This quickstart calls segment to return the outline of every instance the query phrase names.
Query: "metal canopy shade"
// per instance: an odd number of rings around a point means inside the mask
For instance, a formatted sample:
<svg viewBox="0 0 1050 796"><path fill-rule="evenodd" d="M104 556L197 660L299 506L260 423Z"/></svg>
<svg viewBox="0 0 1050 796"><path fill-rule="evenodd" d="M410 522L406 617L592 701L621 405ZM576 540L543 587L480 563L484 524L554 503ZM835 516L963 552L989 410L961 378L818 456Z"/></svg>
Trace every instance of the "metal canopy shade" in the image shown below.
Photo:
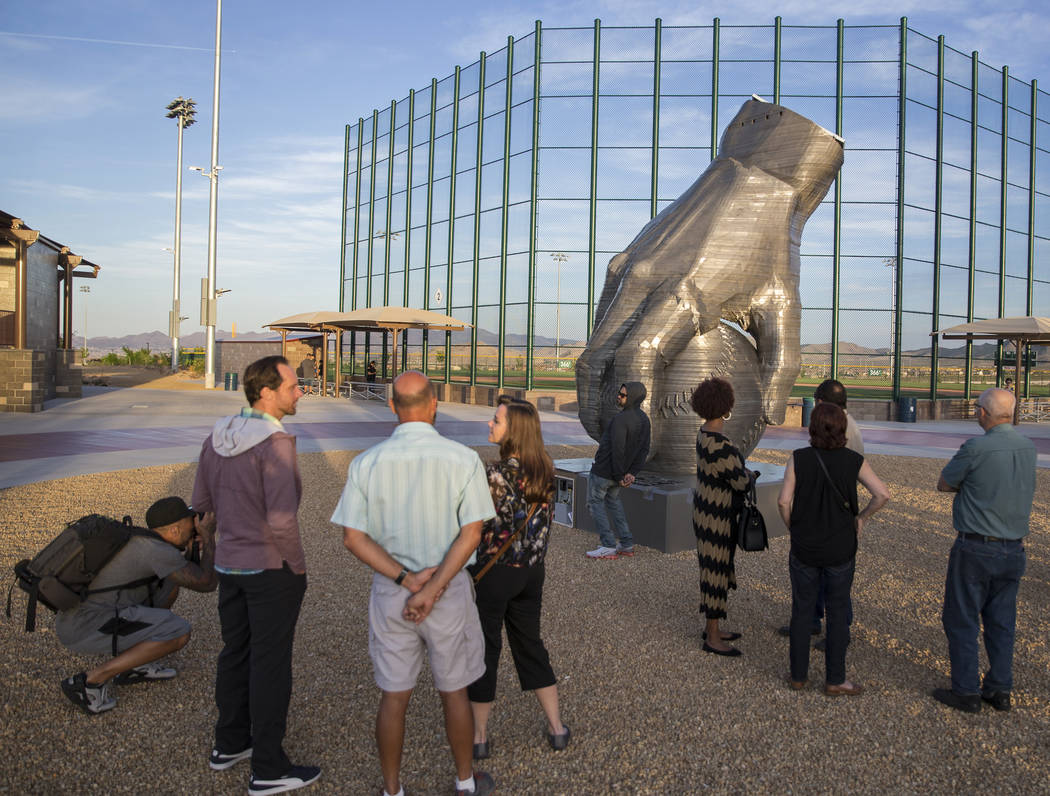
<svg viewBox="0 0 1050 796"><path fill-rule="evenodd" d="M1031 316L1019 316L1006 318L989 319L967 323L932 332L931 336L941 335L945 340L1010 340L1016 348L1014 385L1015 396L1020 389L1021 375L1022 347L1027 344L1036 343L1050 344L1050 318ZM1013 424L1018 424L1020 407L1019 399L1015 403Z"/></svg>
<svg viewBox="0 0 1050 796"><path fill-rule="evenodd" d="M384 306L361 309L352 312L320 311L295 314L266 325L270 328L282 332L282 342L286 339L287 332L309 330L323 332L322 384L327 384L327 332L341 333L347 331L378 331L395 333L407 329L417 329L447 331L460 331L473 325L446 315L426 310L396 306ZM397 375L397 346L394 344L392 370ZM337 368L336 389L338 393L340 372Z"/></svg>

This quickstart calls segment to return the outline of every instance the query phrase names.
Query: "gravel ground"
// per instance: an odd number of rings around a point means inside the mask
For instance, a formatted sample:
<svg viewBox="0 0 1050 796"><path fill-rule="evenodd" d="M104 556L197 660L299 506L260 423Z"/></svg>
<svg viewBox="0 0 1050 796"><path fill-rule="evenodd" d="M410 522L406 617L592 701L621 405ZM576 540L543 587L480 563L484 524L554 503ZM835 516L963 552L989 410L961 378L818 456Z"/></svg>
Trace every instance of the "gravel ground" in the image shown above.
<svg viewBox="0 0 1050 796"><path fill-rule="evenodd" d="M861 698L828 699L821 694L823 656L814 651L809 689L798 694L786 688L787 644L775 631L789 617L788 538L776 538L768 551L737 556L738 591L731 596L728 629L743 631L741 659L718 658L700 651L695 554L666 555L644 549L633 559L591 562L582 556L595 537L558 526L549 550L544 630L559 682L564 719L574 730L570 748L553 754L543 741L544 721L534 698L520 692L506 651L490 729L494 755L485 765L504 794L656 794L672 792L847 793L1046 793L1050 776L1050 534L1050 471L1040 470L1018 620L1013 712L964 715L933 702L927 691L948 684L946 646L939 620L947 555L952 542L949 497L932 491L942 461L872 456L868 460L891 487L893 501L867 527L858 557L848 676L868 688ZM47 611L36 634L22 633L24 601L19 594L0 635L1 791L13 793L244 793L247 766L215 774L206 765L215 713L211 692L219 639L214 595L184 593L175 608L195 626L191 643L170 660L181 672L174 682L117 688L118 708L91 718L67 703L57 683L91 662L68 654L57 641ZM305 493L300 515L311 578L296 638L296 681L286 742L292 760L324 767L313 793L375 793L382 783L371 730L378 698L367 653L367 596L371 573L342 548L340 533L329 522L352 453L328 452L301 456ZM5 570L46 543L67 520L95 510L141 520L150 501L167 493L190 495L194 464L68 478L0 490L0 564ZM410 707L402 778L410 794L450 793L453 773L433 684L425 673ZM786 453L758 450L751 459L783 463ZM592 448L551 450L556 457L590 455Z"/></svg>

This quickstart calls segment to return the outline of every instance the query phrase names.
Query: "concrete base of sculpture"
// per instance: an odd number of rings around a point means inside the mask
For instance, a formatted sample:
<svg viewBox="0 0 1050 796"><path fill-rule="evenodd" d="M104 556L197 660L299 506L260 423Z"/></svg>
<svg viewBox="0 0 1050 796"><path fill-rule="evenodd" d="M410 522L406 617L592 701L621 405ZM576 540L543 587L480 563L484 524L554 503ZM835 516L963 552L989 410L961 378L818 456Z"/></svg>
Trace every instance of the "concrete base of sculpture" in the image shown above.
<svg viewBox="0 0 1050 796"><path fill-rule="evenodd" d="M621 496L630 529L636 543L668 553L695 549L696 541L692 526L692 491L694 476L677 477L643 470L633 486L621 490ZM596 534L596 528L587 506L588 477L592 459L564 459L554 461L556 478L559 483L555 521ZM760 471L756 491L759 507L763 515L770 538L787 534L787 530L778 513L776 503L783 481L784 466L756 462L752 468Z"/></svg>

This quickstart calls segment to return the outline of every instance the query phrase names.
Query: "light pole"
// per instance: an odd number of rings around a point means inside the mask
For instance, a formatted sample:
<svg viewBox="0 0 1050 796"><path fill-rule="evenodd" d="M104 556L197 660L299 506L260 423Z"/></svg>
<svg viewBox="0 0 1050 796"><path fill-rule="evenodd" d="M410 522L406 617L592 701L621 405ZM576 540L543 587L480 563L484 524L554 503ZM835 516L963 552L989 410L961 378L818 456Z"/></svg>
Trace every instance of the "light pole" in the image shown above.
<svg viewBox="0 0 1050 796"><path fill-rule="evenodd" d="M560 252L554 252L549 255L557 263L556 292L556 357L559 361L556 365L556 369L560 366L560 282L561 264L570 258L567 254Z"/></svg>
<svg viewBox="0 0 1050 796"><path fill-rule="evenodd" d="M222 0L217 0L214 69L212 126L210 172L200 172L210 180L209 207L208 267L207 278L206 317L201 320L206 327L205 375L205 389L215 389L215 370L216 298L215 294L216 272L217 203L218 191L218 173L221 168L217 163L218 151L221 45L222 11Z"/></svg>
<svg viewBox="0 0 1050 796"><path fill-rule="evenodd" d="M79 289L82 294L85 294L83 301L82 299L84 320L83 331L84 340L83 353L83 359L87 360L88 354L87 319L87 311L86 294L90 294L90 286L86 285L82 285Z"/></svg>
<svg viewBox="0 0 1050 796"><path fill-rule="evenodd" d="M177 373L180 349L179 339L180 335L180 288L182 176L183 129L195 123L195 102L191 99L185 99L180 96L168 104L166 118L176 118L178 126L177 153L177 170L175 216L173 298L172 309L169 314L169 335L171 339L171 371Z"/></svg>

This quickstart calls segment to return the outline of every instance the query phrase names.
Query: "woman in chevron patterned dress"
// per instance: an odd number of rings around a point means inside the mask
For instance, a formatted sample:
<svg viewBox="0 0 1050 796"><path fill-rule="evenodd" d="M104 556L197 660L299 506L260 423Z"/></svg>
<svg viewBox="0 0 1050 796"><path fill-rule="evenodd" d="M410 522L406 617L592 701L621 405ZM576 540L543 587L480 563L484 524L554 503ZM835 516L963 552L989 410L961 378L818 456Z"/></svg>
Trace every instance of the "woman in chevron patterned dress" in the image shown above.
<svg viewBox="0 0 1050 796"><path fill-rule="evenodd" d="M693 524L696 537L700 576L700 613L706 615L706 628L702 635L704 652L725 656L740 656L740 650L726 643L740 638L740 634L721 630L719 624L726 615L728 591L736 588L734 557L736 546L736 523L749 483L749 476L742 456L723 433L725 421L729 419L735 398L731 384L723 379L714 377L701 382L691 396L692 409L705 421L698 434L696 443L697 459L696 481L693 492Z"/></svg>

